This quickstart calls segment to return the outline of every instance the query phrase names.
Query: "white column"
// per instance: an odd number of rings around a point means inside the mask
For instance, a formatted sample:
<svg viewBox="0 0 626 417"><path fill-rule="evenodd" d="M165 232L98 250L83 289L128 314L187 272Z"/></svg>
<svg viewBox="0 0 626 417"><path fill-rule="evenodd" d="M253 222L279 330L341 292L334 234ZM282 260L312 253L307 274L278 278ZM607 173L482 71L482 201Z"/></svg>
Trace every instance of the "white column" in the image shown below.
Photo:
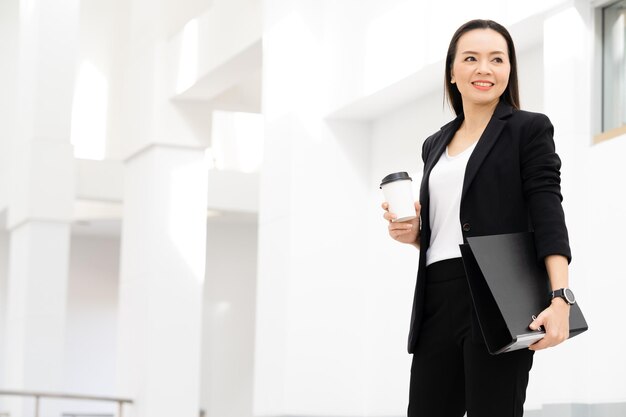
<svg viewBox="0 0 626 417"><path fill-rule="evenodd" d="M40 1L20 1L19 20L19 47L15 136L12 143L10 192L7 224L10 234L5 364L4 387L16 389L58 391L63 389L63 353L65 346L66 291L69 256L70 225L72 214L74 187L73 159L70 135L71 102L75 64L76 37L78 25L78 2L74 0L56 2ZM12 401L11 415L29 415L32 401ZM59 415L57 406L43 403L40 416Z"/></svg>
<svg viewBox="0 0 626 417"><path fill-rule="evenodd" d="M0 2L0 54L3 58L0 67L0 89L3 93L0 97L0 212L4 211L1 219L6 219L6 210L8 203L9 168L11 141L14 135L15 126L13 122L15 118L16 86L18 45L18 0L9 0ZM7 298L6 289L8 269L8 247L9 234L1 229L0 234L0 383L2 383L2 375L5 375L5 359L6 337L5 333L6 323L6 304ZM3 401L0 397L0 411L4 411Z"/></svg>
<svg viewBox="0 0 626 417"><path fill-rule="evenodd" d="M591 43L593 38L589 32L591 8L586 4L579 8L573 5L550 15L543 23L544 40L543 47L543 77L544 111L554 125L554 138L557 152L562 160L561 172L563 203L573 257L569 270L569 284L574 290L588 321L593 325L593 321L589 314L596 310L588 302L589 298L587 275L596 281L596 271L586 270L590 251L597 241L588 237L585 230L589 221L584 208L590 196L584 185L591 172L583 169L591 141L591 101L592 59ZM588 335L581 335L557 347L535 355L527 396L527 405L558 403L588 403L590 391L594 391L589 375L588 354L591 340ZM610 357L610 350L604 350L602 357ZM579 366L567 367L573 361L577 361ZM556 374L553 369L563 369Z"/></svg>
<svg viewBox="0 0 626 417"><path fill-rule="evenodd" d="M365 295L367 291L367 217L369 138L357 124L326 122L331 93L328 77L329 64L326 52L325 2L264 0L263 74L263 111L266 122L264 159L261 177L259 225L259 265L257 295L257 323L255 361L254 414L260 416L299 415L363 415L367 409L365 348L367 336Z"/></svg>
<svg viewBox="0 0 626 417"><path fill-rule="evenodd" d="M0 55L2 59L0 66L0 90L2 94L0 98L0 210L4 209L8 204L9 168L11 141L15 134L16 94L18 68L17 61L18 56L19 0L5 0L0 3Z"/></svg>
<svg viewBox="0 0 626 417"><path fill-rule="evenodd" d="M179 58L168 41L176 13L169 13L175 6L173 0L132 0L129 5L130 34L128 48L130 55L124 73L123 106L124 118L122 151L125 155L124 204L121 248L118 327L117 378L118 394L133 398L135 403L127 408L130 417L197 417L199 411L202 299L205 264L208 169L205 159L206 130L193 130L195 119L189 120L172 99L176 93ZM199 113L200 124L211 115Z"/></svg>
<svg viewBox="0 0 626 417"><path fill-rule="evenodd" d="M12 388L37 390L57 390L62 388L62 381L67 278L69 246L69 227L67 223L46 221L31 220L12 230L10 240L7 328L7 356L5 385Z"/></svg>
<svg viewBox="0 0 626 417"><path fill-rule="evenodd" d="M126 415L138 417L197 417L199 409L199 393L202 293L205 267L207 180L208 171L202 150L165 145L149 145L126 160L119 303L118 380L119 394L133 398L135 403Z"/></svg>

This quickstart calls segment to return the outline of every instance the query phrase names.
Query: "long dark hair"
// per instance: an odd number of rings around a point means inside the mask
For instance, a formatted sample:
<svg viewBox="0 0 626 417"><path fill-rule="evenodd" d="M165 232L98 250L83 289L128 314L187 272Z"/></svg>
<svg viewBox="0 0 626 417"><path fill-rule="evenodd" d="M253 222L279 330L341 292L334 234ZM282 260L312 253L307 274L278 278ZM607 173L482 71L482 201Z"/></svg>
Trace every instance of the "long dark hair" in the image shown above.
<svg viewBox="0 0 626 417"><path fill-rule="evenodd" d="M457 115L463 112L462 97L456 85L451 82L451 73L454 60L456 56L458 42L462 35L474 29L491 29L501 34L507 43L508 51L508 56L510 64L510 72L508 84L506 89L501 96L501 100L503 100L514 108L520 109L517 70L517 63L514 45L512 38L506 28L494 21L488 20L476 19L468 22L459 27L452 37L448 50L446 58L445 71L445 91L449 104Z"/></svg>

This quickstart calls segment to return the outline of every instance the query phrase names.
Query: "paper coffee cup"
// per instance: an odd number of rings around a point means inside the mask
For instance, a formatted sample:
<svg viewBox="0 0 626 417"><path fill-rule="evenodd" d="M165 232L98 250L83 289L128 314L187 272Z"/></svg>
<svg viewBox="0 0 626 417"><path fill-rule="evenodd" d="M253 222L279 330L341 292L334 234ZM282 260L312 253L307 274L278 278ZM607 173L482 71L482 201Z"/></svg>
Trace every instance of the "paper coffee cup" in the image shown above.
<svg viewBox="0 0 626 417"><path fill-rule="evenodd" d="M383 191L385 200L389 205L389 212L397 216L394 222L405 221L416 218L415 208L412 191L412 181L407 172L398 172L387 175L381 182L380 187Z"/></svg>

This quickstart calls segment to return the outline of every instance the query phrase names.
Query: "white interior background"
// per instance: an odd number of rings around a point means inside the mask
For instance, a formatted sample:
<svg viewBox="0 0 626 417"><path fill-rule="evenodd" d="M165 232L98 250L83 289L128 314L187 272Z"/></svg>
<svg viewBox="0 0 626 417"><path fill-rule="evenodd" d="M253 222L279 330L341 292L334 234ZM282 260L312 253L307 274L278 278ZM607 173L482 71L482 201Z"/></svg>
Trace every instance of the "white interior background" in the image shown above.
<svg viewBox="0 0 626 417"><path fill-rule="evenodd" d="M522 108L546 113L554 123L556 148L563 162L562 185L573 256L569 279L589 323L590 331L558 347L536 354L525 406L533 416L555 404L626 404L626 333L621 331L626 277L623 266L625 225L626 135L592 145L599 124L596 1L520 1L320 0L159 0L80 0L80 31L74 99L72 138L76 155L76 202L87 202L74 218L69 264L64 391L115 396L118 291L123 173L125 158L144 144L183 136L180 145L205 148L211 160L203 312L199 407L210 417L279 416L398 416L406 414L410 358L405 349L418 255L414 248L397 244L388 237L381 209L380 179L390 172L406 171L419 180L422 168L420 153L423 140L453 117L443 101L443 59L450 36L461 23L475 17L494 19L509 27L517 43ZM0 155L0 208L6 217L14 110L17 44L18 0L0 1L0 92ZM0 356L4 357L4 313L9 256L9 231L0 231ZM85 404L85 411L111 410L105 406Z"/></svg>

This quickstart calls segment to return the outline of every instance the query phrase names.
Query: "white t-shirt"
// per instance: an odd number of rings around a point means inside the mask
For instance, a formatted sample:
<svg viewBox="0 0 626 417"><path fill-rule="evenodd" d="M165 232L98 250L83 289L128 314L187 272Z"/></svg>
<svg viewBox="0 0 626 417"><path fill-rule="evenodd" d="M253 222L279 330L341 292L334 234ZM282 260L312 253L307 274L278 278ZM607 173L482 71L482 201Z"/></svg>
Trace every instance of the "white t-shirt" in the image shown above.
<svg viewBox="0 0 626 417"><path fill-rule="evenodd" d="M446 259L461 257L459 245L463 243L463 237L460 222L460 202L466 167L477 141L461 153L455 156L450 156L447 148L433 168L429 177L430 213L431 242L426 254L426 265Z"/></svg>

